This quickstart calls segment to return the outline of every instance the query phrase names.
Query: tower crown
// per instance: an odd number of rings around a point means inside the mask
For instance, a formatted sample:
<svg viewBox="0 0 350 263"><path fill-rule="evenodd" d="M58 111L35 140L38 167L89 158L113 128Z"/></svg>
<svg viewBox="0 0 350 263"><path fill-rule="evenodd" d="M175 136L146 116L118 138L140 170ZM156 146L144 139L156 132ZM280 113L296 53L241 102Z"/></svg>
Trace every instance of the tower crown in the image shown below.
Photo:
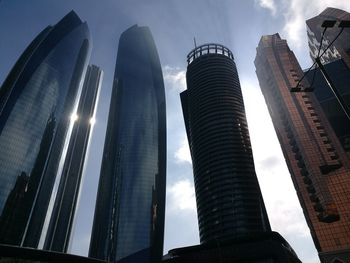
<svg viewBox="0 0 350 263"><path fill-rule="evenodd" d="M211 54L218 54L223 55L230 58L234 61L234 57L232 53L228 48L223 45L212 43L207 43L194 48L187 56L187 59L188 65L198 58L204 55Z"/></svg>

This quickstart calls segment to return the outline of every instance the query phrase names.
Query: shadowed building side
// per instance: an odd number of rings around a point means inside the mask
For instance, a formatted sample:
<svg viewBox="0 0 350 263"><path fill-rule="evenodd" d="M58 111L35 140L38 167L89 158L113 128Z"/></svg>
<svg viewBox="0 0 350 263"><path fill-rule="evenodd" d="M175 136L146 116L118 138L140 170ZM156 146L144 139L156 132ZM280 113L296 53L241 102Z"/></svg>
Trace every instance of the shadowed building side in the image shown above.
<svg viewBox="0 0 350 263"><path fill-rule="evenodd" d="M350 201L348 197L350 190L350 162L323 113L320 106L313 93L291 93L290 90L297 84L303 73L293 53L289 48L286 41L277 34L262 37L258 46L255 61L256 71L262 92L264 96L277 134L301 205L314 242L322 262L327 263L340 258L345 262L350 261L350 231L349 227L350 213ZM302 83L306 88L309 84L306 79Z"/></svg>
<svg viewBox="0 0 350 263"><path fill-rule="evenodd" d="M150 30L146 27L139 27L135 25L122 33L120 38L106 136L101 169L89 256L113 262L160 262L163 252L164 216L165 211L166 163L166 129L165 94L161 66L153 39Z"/></svg>
<svg viewBox="0 0 350 263"><path fill-rule="evenodd" d="M9 237L5 235L0 235L0 242L15 245L34 247L38 246L53 191L60 164L64 157L64 149L70 134L71 121L70 117L76 106L76 98L79 96L90 53L90 36L87 25L72 11L54 26L50 26L45 29L37 36L20 57L4 82L0 90L0 221L4 218L5 207L18 187L17 180L25 174L28 178L27 183L20 195L23 201L17 198L16 204L22 207L21 215L13 220L6 220L7 224L1 224L0 232L9 229L16 229L16 235Z"/></svg>

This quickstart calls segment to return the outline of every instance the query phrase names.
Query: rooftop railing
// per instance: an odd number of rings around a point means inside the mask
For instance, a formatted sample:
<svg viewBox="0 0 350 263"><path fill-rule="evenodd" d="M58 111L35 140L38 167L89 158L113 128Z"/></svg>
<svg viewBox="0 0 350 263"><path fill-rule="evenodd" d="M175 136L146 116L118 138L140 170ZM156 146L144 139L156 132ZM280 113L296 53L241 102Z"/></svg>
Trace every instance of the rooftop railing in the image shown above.
<svg viewBox="0 0 350 263"><path fill-rule="evenodd" d="M231 58L233 61L234 57L232 53L228 48L224 46L219 44L210 43L208 44L204 44L195 48L187 55L187 59L188 65L190 64L196 59L203 55L210 54L220 54L230 58Z"/></svg>

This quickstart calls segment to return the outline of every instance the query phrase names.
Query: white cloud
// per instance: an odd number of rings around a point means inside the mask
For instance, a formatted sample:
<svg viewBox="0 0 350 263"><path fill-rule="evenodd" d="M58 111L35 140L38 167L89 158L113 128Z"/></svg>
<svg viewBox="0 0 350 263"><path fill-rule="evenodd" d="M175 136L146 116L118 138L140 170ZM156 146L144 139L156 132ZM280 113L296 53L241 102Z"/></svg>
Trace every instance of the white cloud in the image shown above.
<svg viewBox="0 0 350 263"><path fill-rule="evenodd" d="M276 15L277 10L276 5L274 1L275 0L256 0L256 3L263 8L264 8L268 9L271 13L272 15Z"/></svg>
<svg viewBox="0 0 350 263"><path fill-rule="evenodd" d="M169 186L167 190L168 198L168 202L167 209L168 207L168 212L177 212L187 210L194 212L196 211L196 206L194 186L192 182L191 181L187 179L183 179L176 182L172 185Z"/></svg>
<svg viewBox="0 0 350 263"><path fill-rule="evenodd" d="M326 8L329 7L333 7L343 9L350 12L350 0L308 0L309 1L301 0L290 0L281 2L281 7L284 11L283 13L285 21L285 24L283 28L283 33L285 33L288 41L292 48L293 49L299 49L305 46L306 41L306 28L305 21L310 18L316 16Z"/></svg>
<svg viewBox="0 0 350 263"><path fill-rule="evenodd" d="M183 179L175 182L175 183L168 185L167 190L166 215L165 226L165 233L164 252L167 253L170 249L199 244L199 236L197 216L194 187L191 179Z"/></svg>
<svg viewBox="0 0 350 263"><path fill-rule="evenodd" d="M187 138L184 138L181 142L181 144L179 148L176 151L174 155L175 159L178 163L187 162L191 164L192 163L190 151L188 143Z"/></svg>
<svg viewBox="0 0 350 263"><path fill-rule="evenodd" d="M285 163L284 159L279 157L276 153L272 153L277 155L263 160L257 160L257 172L266 207L268 212L272 228L286 237L302 237L300 238L310 237L310 233L300 206L290 175ZM269 159L274 159L272 166Z"/></svg>
<svg viewBox="0 0 350 263"><path fill-rule="evenodd" d="M163 73L166 87L181 92L185 90L186 88L186 71L176 67L172 67L167 65L163 67Z"/></svg>

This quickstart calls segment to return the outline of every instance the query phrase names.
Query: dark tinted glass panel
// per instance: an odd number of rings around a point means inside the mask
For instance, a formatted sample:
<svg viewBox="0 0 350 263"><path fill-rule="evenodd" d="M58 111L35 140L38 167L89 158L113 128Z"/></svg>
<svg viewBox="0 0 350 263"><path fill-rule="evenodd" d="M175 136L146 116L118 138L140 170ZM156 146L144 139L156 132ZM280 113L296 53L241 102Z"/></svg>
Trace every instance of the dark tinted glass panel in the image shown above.
<svg viewBox="0 0 350 263"><path fill-rule="evenodd" d="M80 189L80 185L83 174L85 156L88 147L93 121L95 110L95 105L97 100L98 94L102 79L102 71L97 67L91 64L88 68L77 113L77 118L75 121L72 133L71 140L69 144L58 190L51 218L44 248L50 250L67 252L77 202Z"/></svg>
<svg viewBox="0 0 350 263"><path fill-rule="evenodd" d="M350 153L350 125L343 125L349 121L343 110L331 90L319 69L316 69L309 72L306 76L307 78L314 88L314 93L322 108L324 113L336 134L345 151ZM350 77L350 71L348 67L341 58L325 65L325 69L332 80L337 90L342 97L347 106L350 107L350 91L349 87Z"/></svg>
<svg viewBox="0 0 350 263"><path fill-rule="evenodd" d="M35 247L39 241L41 230L51 195L53 183L47 183L46 181L54 182L70 122L70 116L74 109L75 99L79 89L79 83L84 70L88 53L87 37L89 37L86 24L76 24L77 20L75 13L70 13L46 34L40 43L36 41L37 46L28 48L22 58L28 58L22 65L18 75L14 77L13 72L8 77L13 77L13 81L5 81L3 89L8 91L2 104L0 124L0 214L0 242L20 245L25 231L30 241L27 245ZM35 237L31 235L31 222L37 213L41 219L35 225ZM45 200L41 206L37 203L41 200ZM65 23L65 28L60 27L60 23ZM29 57L27 53L33 53Z"/></svg>
<svg viewBox="0 0 350 263"><path fill-rule="evenodd" d="M120 262L140 262L140 258L143 258L142 262L159 262L162 252L164 217L165 179L165 155L166 151L165 130L165 99L162 73L154 42L148 28L134 26L123 33L120 38L113 91L100 179L92 240L90 248L90 256L111 260L124 260Z"/></svg>

